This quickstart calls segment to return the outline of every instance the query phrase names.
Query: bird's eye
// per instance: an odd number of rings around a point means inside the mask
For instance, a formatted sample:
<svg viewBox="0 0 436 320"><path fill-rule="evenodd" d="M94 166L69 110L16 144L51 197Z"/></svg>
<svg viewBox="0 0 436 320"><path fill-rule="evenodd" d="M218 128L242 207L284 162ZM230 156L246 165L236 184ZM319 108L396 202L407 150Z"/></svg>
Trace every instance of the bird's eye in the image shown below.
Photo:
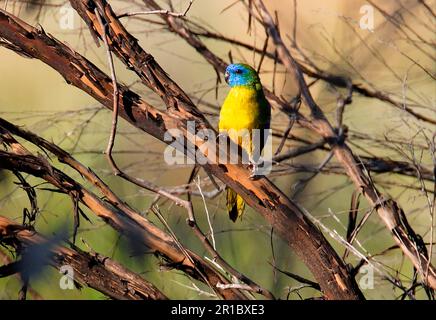
<svg viewBox="0 0 436 320"><path fill-rule="evenodd" d="M241 69L237 69L236 68L235 73L240 74L242 73L242 70Z"/></svg>

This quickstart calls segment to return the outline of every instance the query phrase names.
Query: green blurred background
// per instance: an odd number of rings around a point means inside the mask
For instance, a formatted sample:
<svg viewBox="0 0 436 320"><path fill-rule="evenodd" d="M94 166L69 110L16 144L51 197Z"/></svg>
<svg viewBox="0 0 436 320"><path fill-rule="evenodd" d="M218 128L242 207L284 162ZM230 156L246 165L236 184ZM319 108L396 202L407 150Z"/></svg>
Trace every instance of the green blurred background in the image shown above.
<svg viewBox="0 0 436 320"><path fill-rule="evenodd" d="M427 107L416 109L427 115L435 115L435 82L401 53L407 54L434 73L434 62L408 42L397 31L379 12L375 11L375 32L358 29L359 9L366 1L330 0L325 1L307 0L298 2L297 43L322 68L331 72L349 76L354 80L402 97L407 82L407 98L414 99ZM155 196L113 176L103 154L110 130L111 114L83 92L66 84L61 76L39 61L24 58L0 46L0 116L59 144L100 175L118 195L163 229L161 222L147 210ZM320 295L310 288L288 294L289 288L297 287L299 283L272 269L271 264L311 279L310 273L281 240L271 235L271 227L252 209L247 210L242 220L234 224L226 216L223 195L206 201L212 218L218 250L230 264L281 298L298 299ZM197 53L182 40L157 25L132 18L124 20L127 29L139 39L141 44L208 115L208 119L216 126L217 111L227 92L226 86L221 84L215 97L216 72ZM77 243L83 250L88 250L82 239L95 251L115 259L152 282L171 298L188 299L210 298L197 292L190 279L177 271L161 268L158 260L145 249L137 250L103 222L85 210L93 224L82 220ZM164 144L144 134L121 120L115 147L115 159L129 173L149 180L161 186L176 186L186 183L191 167L167 166L163 160ZM355 93L352 105L347 107L344 120L351 132L367 133L371 138L388 138L425 144L425 139L416 133L421 130L430 134L435 128L414 120L400 110L378 100L360 97ZM295 199L328 227L344 237L353 187L344 175L318 175ZM59 25L61 1L44 1L44 7L20 1L8 1L7 9L33 25L40 24L46 32L68 43L102 69L109 73L104 48L96 48L83 22L75 14L73 30L62 30ZM264 30L257 24L247 33L247 16L245 5L232 1L196 0L187 17L227 36L262 48L265 37ZM420 191L406 187L420 188L417 179L393 175L373 175L381 190L399 201L415 230L429 242L430 219L425 199ZM36 230L50 237L64 227L72 233L72 202L67 196L40 190L38 194L38 203L41 210L36 225ZM59 286L60 273L47 266L38 278L31 279L30 285L45 299L106 299L101 293L88 288L80 290L61 290ZM15 185L16 178L8 172L0 171L0 213L21 222L22 209L29 206L25 192ZM362 253L378 253L395 243L377 215L373 214L358 237ZM159 202L161 210L182 243L201 255L208 254L186 225L184 210L166 202ZM412 1L390 1L375 1L391 14L403 6L403 18L424 37L434 42L434 36L420 22L435 26L423 10ZM271 12L277 9L282 35L288 43L293 27L293 0L265 0ZM395 250L377 260L386 266L383 271L398 276L408 284L412 276L412 265ZM216 40L204 40L211 49L226 60L231 49L234 60L257 65L261 56ZM154 105L162 107L160 100L138 82L136 76L116 60L117 77L120 81L129 85ZM335 118L336 96L331 87L320 81L312 87L314 96L331 120ZM402 293L375 271L374 289L363 290L368 299L393 299ZM352 139L358 146L350 145L360 155L373 154L400 160L399 154L373 141ZM21 284L15 277L0 278L0 299L16 299ZM272 174L276 184L289 195L293 195L295 182L308 175L303 173L282 175ZM285 77L282 68L278 66L275 87L278 94L290 99L295 91L291 80ZM316 152L293 160L292 164L317 165L326 157L324 153ZM263 85L272 88L273 60L264 59L261 76ZM119 13L138 10L141 1L109 1ZM196 212L203 231L209 230L201 198L195 198ZM287 118L275 110L273 114L273 130L278 133L287 127ZM318 138L295 126L292 133L313 141ZM422 164L431 168L431 156L428 150L423 150ZM176 11L183 11L189 1L174 1ZM87 185L79 176L64 166L55 162L57 166ZM326 234L337 251L342 254L345 248ZM28 177L29 184L38 185L40 180ZM354 264L359 260L350 255L346 262ZM360 208L363 213L369 208L363 200ZM290 140L285 149L299 145ZM195 283L201 289L209 292L208 287ZM394 72L390 71L379 61L384 61ZM417 297L425 298L420 290ZM281 140L274 138L274 146ZM2 9L6 1L0 1ZM158 17L146 17L157 21ZM381 56L376 60L374 52Z"/></svg>

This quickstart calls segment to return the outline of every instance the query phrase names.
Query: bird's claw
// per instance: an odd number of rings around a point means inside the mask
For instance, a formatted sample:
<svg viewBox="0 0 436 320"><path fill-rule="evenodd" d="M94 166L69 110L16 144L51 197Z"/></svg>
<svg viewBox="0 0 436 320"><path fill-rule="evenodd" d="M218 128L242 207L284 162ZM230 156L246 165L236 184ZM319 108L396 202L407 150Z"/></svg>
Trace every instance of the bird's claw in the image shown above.
<svg viewBox="0 0 436 320"><path fill-rule="evenodd" d="M217 142L222 140L219 140L223 137L225 137L225 139L228 139L228 134L225 132L219 132L217 136L216 135L216 140Z"/></svg>
<svg viewBox="0 0 436 320"><path fill-rule="evenodd" d="M252 180L256 180L260 177L257 174L258 167L257 163L252 160L251 159L248 167L251 172L249 176L249 179Z"/></svg>

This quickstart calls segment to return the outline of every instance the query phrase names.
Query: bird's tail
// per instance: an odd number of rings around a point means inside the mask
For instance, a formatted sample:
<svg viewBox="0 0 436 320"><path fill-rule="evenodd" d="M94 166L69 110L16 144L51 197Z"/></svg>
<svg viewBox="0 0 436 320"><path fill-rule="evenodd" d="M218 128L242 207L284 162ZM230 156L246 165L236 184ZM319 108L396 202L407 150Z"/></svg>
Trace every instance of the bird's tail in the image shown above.
<svg viewBox="0 0 436 320"><path fill-rule="evenodd" d="M245 203L242 197L238 195L235 191L227 187L226 204L229 215L229 217L234 223L238 217L241 217L244 211L245 207Z"/></svg>

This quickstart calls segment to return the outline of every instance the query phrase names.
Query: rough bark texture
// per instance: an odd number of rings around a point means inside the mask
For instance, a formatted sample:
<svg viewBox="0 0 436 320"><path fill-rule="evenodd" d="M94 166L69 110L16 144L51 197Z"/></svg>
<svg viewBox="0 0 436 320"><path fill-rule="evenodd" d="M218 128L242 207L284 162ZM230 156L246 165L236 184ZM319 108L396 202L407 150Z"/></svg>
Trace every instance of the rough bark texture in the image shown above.
<svg viewBox="0 0 436 320"><path fill-rule="evenodd" d="M155 286L124 267L118 263L108 258L95 253L87 253L76 247L69 248L58 245L50 246L50 260L48 261L51 265L59 270L63 265L69 265L74 271L74 281L84 284L101 292L111 298L116 299L143 300L141 299L162 300L168 299L165 295L158 290ZM26 250L27 247L41 245L49 241L37 233L27 229L11 220L5 217L0 216L0 242L17 248L21 251ZM12 272L20 272L20 261L9 265Z"/></svg>

